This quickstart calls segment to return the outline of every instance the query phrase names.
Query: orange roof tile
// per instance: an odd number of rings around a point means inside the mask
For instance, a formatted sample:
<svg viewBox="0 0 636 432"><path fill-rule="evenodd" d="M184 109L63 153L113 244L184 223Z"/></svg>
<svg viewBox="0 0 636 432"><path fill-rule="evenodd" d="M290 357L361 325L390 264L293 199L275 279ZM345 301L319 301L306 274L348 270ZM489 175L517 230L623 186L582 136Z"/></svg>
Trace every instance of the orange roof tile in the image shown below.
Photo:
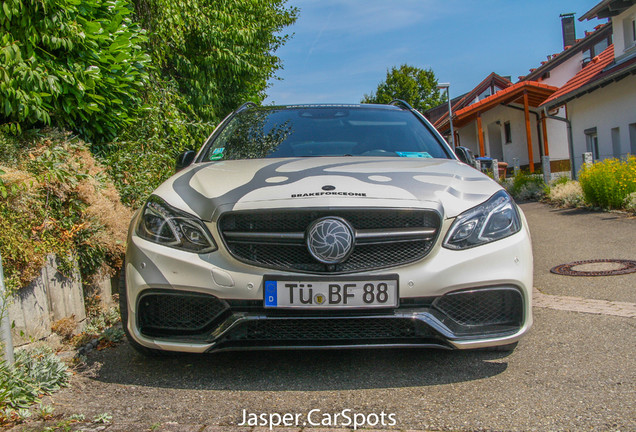
<svg viewBox="0 0 636 432"><path fill-rule="evenodd" d="M530 106L537 107L559 88L533 81L521 81L475 103L467 106L453 113L453 126L460 127L475 119L480 114L502 104L519 103L523 103L524 92L528 94L528 101ZM449 128L448 121L435 125L440 131L444 131Z"/></svg>
<svg viewBox="0 0 636 432"><path fill-rule="evenodd" d="M597 56L586 66L541 104L546 105L555 100L571 92L575 91L585 85L599 78L605 68L613 62L614 58L614 49L613 45L609 45L602 53Z"/></svg>
<svg viewBox="0 0 636 432"><path fill-rule="evenodd" d="M565 46L563 51L548 57L548 62L541 62L539 67L530 69L530 73L523 79L536 80L543 72L548 71L555 67L572 56L575 55L590 44L595 44L597 39L608 37L611 35L611 23L598 24L594 30L590 32L586 32L585 37L581 39L577 39L573 45ZM561 58L558 56L564 56Z"/></svg>
<svg viewBox="0 0 636 432"><path fill-rule="evenodd" d="M458 101L452 104L452 108L453 112L466 106L490 85L496 85L499 87L507 87L513 84L509 80L493 72L477 85L477 86ZM434 125L438 130L442 130L445 128L449 128L448 119L448 111L438 118L434 123Z"/></svg>

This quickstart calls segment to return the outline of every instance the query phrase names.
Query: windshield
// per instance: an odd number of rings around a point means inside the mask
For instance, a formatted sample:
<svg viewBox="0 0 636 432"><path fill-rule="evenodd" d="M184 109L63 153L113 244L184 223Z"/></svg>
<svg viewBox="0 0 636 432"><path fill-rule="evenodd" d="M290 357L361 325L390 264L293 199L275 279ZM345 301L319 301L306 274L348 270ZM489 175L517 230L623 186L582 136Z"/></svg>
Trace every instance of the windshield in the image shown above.
<svg viewBox="0 0 636 432"><path fill-rule="evenodd" d="M444 147L423 122L409 111L383 108L331 107L254 108L243 111L234 116L209 145L203 156L203 161L237 159L336 156L358 156L430 158L451 158Z"/></svg>

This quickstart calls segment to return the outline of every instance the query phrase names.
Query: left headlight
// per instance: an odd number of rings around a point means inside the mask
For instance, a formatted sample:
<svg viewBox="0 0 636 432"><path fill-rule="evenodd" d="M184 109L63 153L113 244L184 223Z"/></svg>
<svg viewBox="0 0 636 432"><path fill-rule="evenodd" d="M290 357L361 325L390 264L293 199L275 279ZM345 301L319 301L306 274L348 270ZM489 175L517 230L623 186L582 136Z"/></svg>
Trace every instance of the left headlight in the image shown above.
<svg viewBox="0 0 636 432"><path fill-rule="evenodd" d="M500 190L484 203L463 213L455 220L448 233L444 242L444 247L457 250L466 249L498 240L513 235L521 230L521 221L516 206L507 192Z"/></svg>
<svg viewBox="0 0 636 432"><path fill-rule="evenodd" d="M169 205L162 199L153 195L148 200L142 209L136 232L138 236L147 240L170 247L196 253L208 253L218 249L207 229L200 219L188 213L184 212Z"/></svg>

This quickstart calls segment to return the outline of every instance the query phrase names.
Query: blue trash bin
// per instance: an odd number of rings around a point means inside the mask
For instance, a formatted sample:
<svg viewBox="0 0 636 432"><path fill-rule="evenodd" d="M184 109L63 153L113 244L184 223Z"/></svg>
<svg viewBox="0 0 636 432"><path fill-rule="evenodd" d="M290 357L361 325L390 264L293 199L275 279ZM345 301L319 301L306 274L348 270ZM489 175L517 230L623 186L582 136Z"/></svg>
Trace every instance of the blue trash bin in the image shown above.
<svg viewBox="0 0 636 432"><path fill-rule="evenodd" d="M492 165L493 159L489 157L476 157L475 159L479 161L480 161L481 167L481 171L492 170Z"/></svg>

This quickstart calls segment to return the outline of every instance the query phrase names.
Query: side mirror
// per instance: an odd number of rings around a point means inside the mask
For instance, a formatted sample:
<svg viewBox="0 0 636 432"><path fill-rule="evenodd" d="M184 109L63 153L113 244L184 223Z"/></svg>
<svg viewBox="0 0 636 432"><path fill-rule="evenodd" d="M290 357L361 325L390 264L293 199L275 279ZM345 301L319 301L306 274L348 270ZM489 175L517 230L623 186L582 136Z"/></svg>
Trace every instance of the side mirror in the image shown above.
<svg viewBox="0 0 636 432"><path fill-rule="evenodd" d="M459 160L471 166L475 167L475 160L471 150L466 147L460 146L459 146L455 148L455 153Z"/></svg>
<svg viewBox="0 0 636 432"><path fill-rule="evenodd" d="M179 155L176 160L176 172L178 172L183 169L192 164L196 156L196 152L195 152L191 150L186 150Z"/></svg>

